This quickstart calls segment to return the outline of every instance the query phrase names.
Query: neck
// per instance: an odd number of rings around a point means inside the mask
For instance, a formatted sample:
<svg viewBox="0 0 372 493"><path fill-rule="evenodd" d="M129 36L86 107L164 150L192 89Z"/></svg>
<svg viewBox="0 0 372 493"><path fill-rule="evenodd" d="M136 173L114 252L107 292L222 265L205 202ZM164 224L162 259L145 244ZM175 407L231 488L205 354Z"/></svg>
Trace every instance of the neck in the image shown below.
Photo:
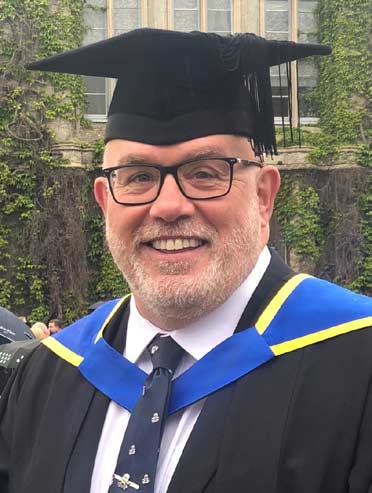
<svg viewBox="0 0 372 493"><path fill-rule="evenodd" d="M156 310L152 310L146 309L139 299L134 295L135 300L138 311L143 318L144 318L160 329L167 331L172 331L186 326L197 320L208 313L213 310L205 311L202 313L192 313L192 311L180 313L180 312L174 314L170 311L166 314Z"/></svg>

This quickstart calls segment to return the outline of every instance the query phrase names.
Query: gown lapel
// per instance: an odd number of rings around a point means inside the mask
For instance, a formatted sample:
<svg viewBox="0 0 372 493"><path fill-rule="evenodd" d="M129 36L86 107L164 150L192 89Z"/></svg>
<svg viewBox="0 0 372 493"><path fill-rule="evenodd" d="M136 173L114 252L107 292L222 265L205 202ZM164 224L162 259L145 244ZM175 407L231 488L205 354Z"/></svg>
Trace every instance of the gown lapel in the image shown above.
<svg viewBox="0 0 372 493"><path fill-rule="evenodd" d="M214 491L214 478L219 461L225 435L226 421L231 420L230 414L237 399L236 394L240 387L239 381L224 388L207 398L203 408L182 454L168 489L168 493L196 493ZM273 296L288 279L293 276L293 272L283 262L275 252L271 251L272 256L268 268L246 307L236 328L236 332L243 330L254 325L258 317ZM229 488L224 491L235 491Z"/></svg>
<svg viewBox="0 0 372 493"><path fill-rule="evenodd" d="M67 467L66 472L63 489L63 493L75 493L90 492L91 480L96 454L107 410L110 400L98 390L94 390L86 407L86 412L80 424L80 428L77 434ZM122 352L124 348L124 342L126 338L127 323L129 315L129 310L128 303L125 303L114 317L105 330L105 338L117 351Z"/></svg>

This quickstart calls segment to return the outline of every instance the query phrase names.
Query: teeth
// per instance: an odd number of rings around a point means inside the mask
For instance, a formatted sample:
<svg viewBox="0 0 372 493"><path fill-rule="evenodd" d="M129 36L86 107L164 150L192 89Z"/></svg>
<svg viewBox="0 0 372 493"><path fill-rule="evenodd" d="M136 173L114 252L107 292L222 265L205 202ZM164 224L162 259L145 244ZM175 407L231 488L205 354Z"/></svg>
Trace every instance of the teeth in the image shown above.
<svg viewBox="0 0 372 493"><path fill-rule="evenodd" d="M174 240L168 239L166 242L166 250L174 250L175 248L175 244Z"/></svg>
<svg viewBox="0 0 372 493"><path fill-rule="evenodd" d="M160 250L172 251L177 250L181 250L187 248L195 248L202 245L202 240L190 238L192 239L175 238L177 239L157 240L153 241L152 244L153 248Z"/></svg>
<svg viewBox="0 0 372 493"><path fill-rule="evenodd" d="M183 247L183 241L180 239L176 239L174 242L174 249L177 250L182 249Z"/></svg>

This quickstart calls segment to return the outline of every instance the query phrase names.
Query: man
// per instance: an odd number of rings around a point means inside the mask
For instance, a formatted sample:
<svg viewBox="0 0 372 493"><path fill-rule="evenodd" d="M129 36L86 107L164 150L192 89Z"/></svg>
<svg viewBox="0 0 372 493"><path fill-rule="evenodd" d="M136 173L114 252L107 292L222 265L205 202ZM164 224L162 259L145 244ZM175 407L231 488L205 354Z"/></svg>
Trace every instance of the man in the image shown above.
<svg viewBox="0 0 372 493"><path fill-rule="evenodd" d="M48 324L48 327L50 334L55 334L59 332L62 328L62 322L58 319L51 319Z"/></svg>
<svg viewBox="0 0 372 493"><path fill-rule="evenodd" d="M105 218L107 240L114 259L131 287L132 297L111 301L54 337L48 338L23 366L1 402L0 490L15 493L76 492L217 493L235 492L274 493L365 493L372 488L372 395L370 389L372 362L371 301L331 284L293 272L268 248L269 222L280 180L276 168L263 165L263 153L276 151L268 67L313 54L328 54L328 47L267 41L249 34L225 39L211 34L140 30L34 64L30 68L119 78L107 123L103 175L95 181L94 192ZM172 347L161 356L182 358L178 365L159 362L163 346Z"/></svg>

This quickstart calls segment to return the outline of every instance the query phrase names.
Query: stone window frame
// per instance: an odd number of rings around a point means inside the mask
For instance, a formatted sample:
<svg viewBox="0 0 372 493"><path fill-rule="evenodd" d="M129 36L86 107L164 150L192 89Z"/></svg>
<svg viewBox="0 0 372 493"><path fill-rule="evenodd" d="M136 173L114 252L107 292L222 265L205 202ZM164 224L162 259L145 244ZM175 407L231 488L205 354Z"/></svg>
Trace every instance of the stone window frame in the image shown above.
<svg viewBox="0 0 372 493"><path fill-rule="evenodd" d="M268 32L265 25L267 12L266 5L269 0L230 0L231 6L231 32L255 32L260 35L265 36ZM138 14L139 26L145 27L149 26L168 29L174 29L174 22L175 0L138 0ZM286 0L288 5L288 39L298 42L299 18L299 5L314 2L316 0ZM292 117L294 126L298 126L297 84L296 77L295 62L292 62ZM208 0L197 0L199 12L199 29L207 31L208 7ZM113 19L113 5L117 0L105 0L107 4L106 15L106 37L114 36ZM105 108L107 112L116 81L112 79L106 79L105 86ZM98 122L106 122L106 114L87 114L88 119ZM302 116L300 121L306 125L318 122L318 117L307 117ZM280 123L282 118L276 117L276 123ZM87 96L96 94L102 97L103 93L92 93ZM287 77L282 74L282 82ZM288 117L284 121L288 123Z"/></svg>

